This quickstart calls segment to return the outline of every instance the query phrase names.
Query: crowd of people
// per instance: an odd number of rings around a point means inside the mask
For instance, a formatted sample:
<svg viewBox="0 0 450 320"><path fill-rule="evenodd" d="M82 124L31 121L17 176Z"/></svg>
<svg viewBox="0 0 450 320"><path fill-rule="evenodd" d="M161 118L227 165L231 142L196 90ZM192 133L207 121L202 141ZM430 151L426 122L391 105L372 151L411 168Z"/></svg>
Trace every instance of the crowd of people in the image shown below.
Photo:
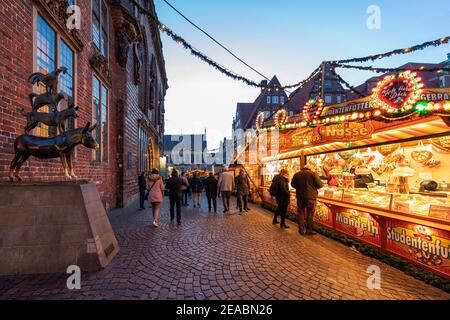
<svg viewBox="0 0 450 320"><path fill-rule="evenodd" d="M222 172L216 176L211 171L206 178L200 177L197 172L193 172L192 177L188 178L184 171L180 176L177 170L173 170L170 177L165 184L157 169L153 169L150 175L147 177L145 172L140 173L138 180L140 195L140 209L145 210L145 201L150 202L153 213L153 227L159 227L159 218L161 205L164 199L165 190L167 191L170 203L170 218L172 222L176 219L179 226L181 223L181 208L189 206L188 199L192 196L193 208L201 208L201 197L204 191L206 195L208 206L208 212L213 212L217 213L217 198L222 198L224 208L223 213L230 212L230 201L232 193L235 191L237 196L237 206L240 215L251 210L248 206L248 199L250 191L250 182L245 172L242 169L236 179L233 173L228 171L226 167L222 167Z"/></svg>
<svg viewBox="0 0 450 320"><path fill-rule="evenodd" d="M208 212L217 212L217 198L222 198L224 214L230 212L230 204L232 193L236 191L236 206L239 210L239 214L250 211L248 204L250 192L250 181L244 169L235 177L233 172L228 171L226 167L222 167L222 172L217 176L210 172L206 178L202 177L195 171L190 179L183 171L180 176L177 170L173 170L170 177L165 184L157 169L153 169L150 175L146 176L146 172L142 172L138 179L140 195L140 208L145 211L145 200L151 203L153 215L153 227L159 227L160 208L164 198L165 190L167 190L170 203L170 219L172 223L176 218L177 224L181 225L181 208L189 206L188 199L192 195L193 208L201 208L201 198L204 191L208 205ZM303 235L314 235L313 220L318 191L322 186L321 178L307 165L293 176L290 184L296 191L299 232ZM289 182L289 175L287 169L282 169L273 179L269 191L276 200L277 205L272 224L280 224L280 228L287 229L290 227L286 224L286 217L291 197ZM279 216L282 221L277 221Z"/></svg>

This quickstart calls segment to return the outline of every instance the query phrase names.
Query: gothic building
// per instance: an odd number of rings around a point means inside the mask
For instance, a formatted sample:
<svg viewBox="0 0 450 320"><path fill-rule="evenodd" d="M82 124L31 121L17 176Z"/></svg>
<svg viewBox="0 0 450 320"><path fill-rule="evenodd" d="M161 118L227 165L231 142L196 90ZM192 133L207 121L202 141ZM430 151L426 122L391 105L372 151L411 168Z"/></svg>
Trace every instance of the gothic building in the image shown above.
<svg viewBox="0 0 450 320"><path fill-rule="evenodd" d="M26 120L20 113L21 109L31 111L28 93L33 92L39 93L43 88L29 84L26 78L35 71L46 73L64 65L69 71L61 75L58 91L64 94L69 102L79 107L78 118L68 125L72 127L82 127L88 122L99 124L94 133L100 147L93 151L83 148L75 149L75 171L79 178L87 180L96 184L107 209L125 206L135 199L138 194L136 179L139 172L159 166L159 158L162 148L164 125L164 99L168 85L159 31L155 20L156 14L153 0L137 0L151 15L145 14L130 0L13 0L0 2L0 97L0 180L7 180L10 161L13 156L13 145L15 137L23 133ZM65 179L59 160L48 160L30 159L24 167L22 178L29 181L60 181ZM53 129L42 125L34 129L31 134L39 136L50 136L54 134ZM67 104L61 103L57 109L67 108ZM75 21L77 10L81 21Z"/></svg>

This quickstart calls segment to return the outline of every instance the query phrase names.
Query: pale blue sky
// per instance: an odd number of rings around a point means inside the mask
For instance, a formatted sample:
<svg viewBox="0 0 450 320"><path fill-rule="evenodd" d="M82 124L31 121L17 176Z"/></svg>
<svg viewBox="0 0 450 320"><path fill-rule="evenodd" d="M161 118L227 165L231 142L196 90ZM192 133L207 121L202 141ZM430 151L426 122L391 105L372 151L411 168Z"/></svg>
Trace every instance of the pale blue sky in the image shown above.
<svg viewBox="0 0 450 320"><path fill-rule="evenodd" d="M421 1L417 0L370 0L327 1L271 0L169 0L173 5L254 67L269 77L277 75L282 84L291 84L302 80L323 61L364 56L409 46L450 35L450 2L446 0ZM162 33L166 65L170 87L166 97L166 133L200 133L207 129L209 148L217 147L220 137L231 136L231 125L237 102L251 102L259 95L259 90L228 78L193 56ZM155 0L159 19L173 30L211 58L234 71L259 82L262 78L240 63L184 20L161 0ZM437 48L432 48L416 53L385 59L372 64L376 66L393 67L409 62L440 62L446 59L446 54L450 52L450 44ZM365 12L370 5L378 5L381 10L381 30L369 30L365 24L369 15ZM374 74L366 72L337 69L350 84L357 85Z"/></svg>

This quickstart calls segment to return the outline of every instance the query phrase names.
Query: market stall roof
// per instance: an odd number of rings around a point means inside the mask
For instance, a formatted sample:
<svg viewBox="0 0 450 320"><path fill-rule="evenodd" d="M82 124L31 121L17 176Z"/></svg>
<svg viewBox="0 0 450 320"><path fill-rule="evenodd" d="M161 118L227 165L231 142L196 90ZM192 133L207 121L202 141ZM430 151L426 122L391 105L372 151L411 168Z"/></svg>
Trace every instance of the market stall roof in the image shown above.
<svg viewBox="0 0 450 320"><path fill-rule="evenodd" d="M450 129L441 118L435 117L431 117L425 122L422 120L418 120L413 123L411 122L403 122L403 126L395 126L383 131L382 126L374 133L370 139L364 139L356 141L352 141L350 146L348 142L335 142L309 147L301 148L297 150L278 155L277 159L286 159L298 157L303 154L317 154L335 151L336 150L349 149L363 146L390 143L394 143L398 141L410 139L416 139L422 137L427 138L431 135L450 134Z"/></svg>

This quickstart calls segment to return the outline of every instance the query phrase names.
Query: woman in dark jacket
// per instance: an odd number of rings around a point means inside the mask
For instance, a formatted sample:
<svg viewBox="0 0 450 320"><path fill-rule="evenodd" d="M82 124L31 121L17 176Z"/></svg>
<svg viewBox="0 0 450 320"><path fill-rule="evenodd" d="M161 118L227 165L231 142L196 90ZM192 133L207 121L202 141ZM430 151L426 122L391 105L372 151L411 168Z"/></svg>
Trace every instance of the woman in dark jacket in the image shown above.
<svg viewBox="0 0 450 320"><path fill-rule="evenodd" d="M245 211L249 211L248 204L248 198L250 187L249 179L244 170L240 170L239 174L235 179L235 183L237 195L237 204L239 208L240 212L240 215L245 209Z"/></svg>
<svg viewBox="0 0 450 320"><path fill-rule="evenodd" d="M274 225L279 223L278 220L278 216L281 216L281 222L280 227L286 229L290 228L285 223L286 216L288 207L290 202L290 196L289 183L288 172L286 169L282 169L279 175L275 176L272 182L276 184L276 193L275 198L278 206L274 216L273 223Z"/></svg>
<svg viewBox="0 0 450 320"><path fill-rule="evenodd" d="M196 172L194 172L193 175L193 177L190 184L192 189L193 195L193 201L194 207L195 209L198 205L199 209L201 206L200 204L201 194L203 190L203 184L201 180L198 176Z"/></svg>
<svg viewBox="0 0 450 320"><path fill-rule="evenodd" d="M210 172L208 177L204 180L204 185L206 194L208 201L208 206L209 212L211 212L212 206L211 207L211 202L213 203L214 211L216 214L217 212L217 203L218 185L218 181L214 176L212 172Z"/></svg>

